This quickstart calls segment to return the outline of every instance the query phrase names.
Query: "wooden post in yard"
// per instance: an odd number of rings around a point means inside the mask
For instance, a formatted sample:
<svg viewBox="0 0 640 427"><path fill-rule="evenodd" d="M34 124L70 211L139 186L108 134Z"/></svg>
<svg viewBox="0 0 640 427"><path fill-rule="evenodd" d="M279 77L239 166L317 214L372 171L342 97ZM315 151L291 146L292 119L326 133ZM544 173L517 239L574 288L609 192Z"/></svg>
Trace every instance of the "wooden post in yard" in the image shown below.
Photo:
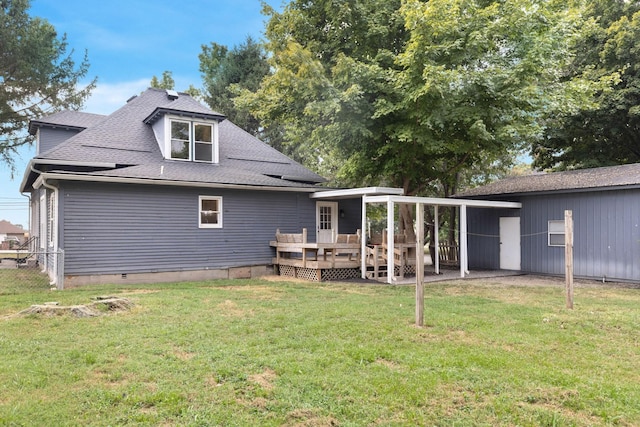
<svg viewBox="0 0 640 427"><path fill-rule="evenodd" d="M422 327L424 323L424 205L420 203L416 203L416 305L415 310L416 322L416 326Z"/></svg>
<svg viewBox="0 0 640 427"><path fill-rule="evenodd" d="M566 298L566 307L569 309L573 309L573 238L573 227L572 210L565 210L565 264Z"/></svg>

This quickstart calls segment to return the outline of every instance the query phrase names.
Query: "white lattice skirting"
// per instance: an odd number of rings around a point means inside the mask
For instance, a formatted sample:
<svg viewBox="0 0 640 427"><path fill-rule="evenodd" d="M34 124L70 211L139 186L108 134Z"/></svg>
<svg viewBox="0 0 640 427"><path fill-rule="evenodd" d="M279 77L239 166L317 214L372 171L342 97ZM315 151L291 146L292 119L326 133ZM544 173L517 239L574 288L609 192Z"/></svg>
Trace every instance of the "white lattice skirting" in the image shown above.
<svg viewBox="0 0 640 427"><path fill-rule="evenodd" d="M281 265L278 268L280 276L293 277L305 280L318 282L321 281L331 281L346 280L360 277L360 268L316 269Z"/></svg>

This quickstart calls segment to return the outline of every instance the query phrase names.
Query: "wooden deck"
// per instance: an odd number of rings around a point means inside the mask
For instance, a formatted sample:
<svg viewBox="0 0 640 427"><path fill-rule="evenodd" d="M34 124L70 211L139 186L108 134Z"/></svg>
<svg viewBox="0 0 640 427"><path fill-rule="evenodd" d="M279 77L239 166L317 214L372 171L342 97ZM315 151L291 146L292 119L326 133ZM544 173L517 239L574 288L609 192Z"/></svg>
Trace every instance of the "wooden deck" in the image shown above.
<svg viewBox="0 0 640 427"><path fill-rule="evenodd" d="M355 234L338 234L333 242L325 243L307 242L307 230L303 229L303 233L281 233L277 229L275 241L271 241L270 245L276 249L276 256L272 261L277 267L280 275L293 276L315 281L344 279L359 277L361 260L360 253L361 237L359 231Z"/></svg>
<svg viewBox="0 0 640 427"><path fill-rule="evenodd" d="M303 229L302 233L281 233L276 230L276 240L269 242L276 249L276 255L272 260L280 275L295 277L316 281L348 279L361 277L362 260L361 235L359 229L356 234L339 234L334 237L334 242L325 243L309 242L307 238L307 230ZM366 278L376 280L384 280L388 273L387 269L389 250L384 240L378 244L366 246L365 258ZM394 277L404 278L405 275L415 274L415 244L405 242L404 236L398 236L398 241L394 245L392 253L394 258Z"/></svg>
<svg viewBox="0 0 640 427"><path fill-rule="evenodd" d="M359 230L354 234L339 234L334 236L334 242L326 243L307 242L307 230L303 229L302 233L281 233L276 230L276 240L269 242L276 249L276 255L272 261L280 275L295 277L316 281L349 279L362 277L361 270L361 235ZM386 232L375 243L365 246L365 277L370 280L387 281L389 273L388 269L390 251L385 238ZM405 234L394 236L393 255L394 272L393 281L403 281L405 276L413 276L416 272L416 244L407 242ZM440 265L447 266L459 265L457 245L440 242L438 254ZM418 256L425 256L422 252Z"/></svg>

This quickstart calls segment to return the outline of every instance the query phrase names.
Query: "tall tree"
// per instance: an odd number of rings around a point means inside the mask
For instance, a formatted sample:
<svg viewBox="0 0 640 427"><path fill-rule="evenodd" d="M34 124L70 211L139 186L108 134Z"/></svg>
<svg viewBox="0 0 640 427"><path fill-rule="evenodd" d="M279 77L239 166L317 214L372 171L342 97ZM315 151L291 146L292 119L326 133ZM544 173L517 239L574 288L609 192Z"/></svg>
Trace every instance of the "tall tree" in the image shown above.
<svg viewBox="0 0 640 427"><path fill-rule="evenodd" d="M541 168L562 169L594 167L640 162L640 65L637 60L640 49L640 2L621 0L591 0L587 13L593 23L590 33L578 42L571 70L575 73L584 73L586 69L594 80L617 77L617 83L609 90L604 90L598 94L598 108L582 110L574 114L558 116L549 128L545 139L533 148L534 166Z"/></svg>
<svg viewBox="0 0 640 427"><path fill-rule="evenodd" d="M175 90L175 81L173 77L173 73L170 71L163 71L162 75L159 80L157 76L153 75L150 83L150 87L160 89L171 90ZM201 98L201 92L196 88L192 85L190 85L184 92L195 98Z"/></svg>
<svg viewBox="0 0 640 427"><path fill-rule="evenodd" d="M77 67L73 57L73 50L67 52L66 34L59 38L54 27L44 19L29 16L28 11L31 3L27 0L2 0L0 4L0 160L14 170L13 157L20 146L33 142L33 137L27 134L26 129L30 120L65 109L79 109L95 86L95 79L82 88L79 81L86 76L89 66L86 51L82 61Z"/></svg>
<svg viewBox="0 0 640 427"><path fill-rule="evenodd" d="M150 87L159 89L163 89L174 90L175 88L175 81L171 71L164 71L160 79L154 75L151 80Z"/></svg>
<svg viewBox="0 0 640 427"><path fill-rule="evenodd" d="M235 105L234 100L237 96L236 92L243 89L251 91L257 90L262 79L269 74L269 67L263 47L249 36L244 42L230 50L225 46L213 42L208 45L203 45L199 58L204 87L204 101L213 109L227 116L227 118L242 128L256 136L263 137L264 129L258 119L246 109Z"/></svg>
<svg viewBox="0 0 640 427"><path fill-rule="evenodd" d="M360 185L380 179L364 175L356 177L349 173L352 164L344 164L350 152L357 152L373 140L386 140L388 135L385 128L390 119L376 116L376 99L390 96L392 92L387 79L388 69L395 68L394 59L407 39L402 18L397 12L400 6L400 0L305 1L297 0L288 4L281 14L266 5L263 12L270 17L266 28L267 50L271 53L269 61L274 73L266 77L258 90L252 93L244 91L238 101L243 106L248 108L267 126L278 124L283 127L285 152L326 176L337 178L335 183Z"/></svg>
<svg viewBox="0 0 640 427"><path fill-rule="evenodd" d="M287 141L309 165L320 164L320 173L333 173L347 183L359 185L384 183L404 188L406 194L454 194L459 186L460 171L480 162L490 165L510 150L519 148L540 138L546 116L561 111L573 111L590 100L592 86L580 76L564 81L562 71L583 23L577 10L558 1L518 0L507 2L492 0L371 0L315 1L298 0L290 2L281 13L265 9L270 18L266 33L274 73L264 79L259 90L253 93L243 92L242 100L264 123L283 122Z"/></svg>

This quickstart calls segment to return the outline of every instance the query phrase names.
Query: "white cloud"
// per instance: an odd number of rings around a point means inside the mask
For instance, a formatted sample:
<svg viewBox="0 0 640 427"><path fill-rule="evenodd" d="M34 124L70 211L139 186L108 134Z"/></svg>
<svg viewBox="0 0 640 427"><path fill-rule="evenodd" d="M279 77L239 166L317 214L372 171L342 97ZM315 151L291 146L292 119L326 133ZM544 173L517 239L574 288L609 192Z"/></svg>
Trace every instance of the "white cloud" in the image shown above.
<svg viewBox="0 0 640 427"><path fill-rule="evenodd" d="M149 85L151 78L150 78L112 83L101 83L99 82L89 98L85 103L83 111L92 113L109 115L119 108L126 104L126 101L134 95L138 95L146 89Z"/></svg>

